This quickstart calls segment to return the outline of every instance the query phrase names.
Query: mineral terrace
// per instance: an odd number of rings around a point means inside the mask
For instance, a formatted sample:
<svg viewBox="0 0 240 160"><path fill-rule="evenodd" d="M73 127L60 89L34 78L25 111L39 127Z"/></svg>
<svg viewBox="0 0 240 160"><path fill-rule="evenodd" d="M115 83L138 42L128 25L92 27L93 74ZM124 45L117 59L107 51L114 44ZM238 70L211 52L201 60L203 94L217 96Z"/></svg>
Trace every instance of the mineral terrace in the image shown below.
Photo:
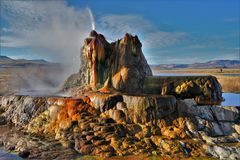
<svg viewBox="0 0 240 160"><path fill-rule="evenodd" d="M0 143L5 151L15 151L22 157L28 159L76 159L86 155L98 156L104 158L124 156L135 155L136 159L141 156L155 156L159 158L179 159L184 158L208 158L213 157L221 159L240 159L240 109L234 106L224 107L218 105L223 99L220 85L215 77L211 76L169 77L154 77L141 49L142 45L137 36L126 34L123 38L111 44L102 35L93 30L86 39L80 55L81 64L79 72L70 76L65 82L60 91L69 97L39 97L15 95L0 96Z"/></svg>

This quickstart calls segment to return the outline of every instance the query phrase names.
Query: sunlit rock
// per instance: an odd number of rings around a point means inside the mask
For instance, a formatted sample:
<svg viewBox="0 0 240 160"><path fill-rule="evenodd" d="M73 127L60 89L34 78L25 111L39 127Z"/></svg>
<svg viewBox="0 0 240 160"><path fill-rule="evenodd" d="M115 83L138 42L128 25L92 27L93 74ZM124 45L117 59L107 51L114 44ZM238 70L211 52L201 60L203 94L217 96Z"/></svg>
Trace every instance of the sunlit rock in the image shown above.
<svg viewBox="0 0 240 160"><path fill-rule="evenodd" d="M212 76L174 77L160 77L152 76L152 72L141 50L142 45L137 36L127 34L121 39L111 43L106 40L104 36L93 30L85 40L84 45L81 50L81 64L79 72L70 76L66 81L63 87L69 97L45 97L19 96L6 96L0 97L0 125L3 126L7 123L11 123L15 125L27 135L30 135L29 142L25 139L19 142L12 137L20 137L15 135L0 134L0 143L3 138L5 147L24 150L28 143L32 145L29 149L31 154L35 151L31 149L42 148L40 143L35 144L31 142L35 135L50 139L55 142L61 143L64 148L75 149L75 154L86 155L91 155L103 157L135 155L152 155L163 156L168 155L170 159L176 157L180 159L188 157L196 157L212 155L217 158L225 158L227 157L238 158L239 151L235 147L217 146L223 143L238 142L240 137L239 125L240 111L238 107L223 107L214 105L222 100L221 91L221 87L216 78Z"/></svg>
<svg viewBox="0 0 240 160"><path fill-rule="evenodd" d="M70 91L71 95L75 96L90 91L98 91L102 93L111 93L118 92L134 94L150 94L173 95L178 98L194 98L198 104L218 104L223 100L222 96L221 87L216 78L212 76L192 76L170 77L162 77L152 76L152 72L142 52L142 45L138 37L127 33L122 39L109 43L102 34L98 34L96 31L92 31L88 38L86 38L80 54L80 59L81 63L79 72L70 76L66 81L62 89L64 91Z"/></svg>
<svg viewBox="0 0 240 160"><path fill-rule="evenodd" d="M83 87L87 85L91 87L92 90L99 90L103 92L107 92L107 90L114 89L119 90L125 92L140 92L143 86L144 78L147 76L151 76L152 72L143 54L141 49L142 45L137 36L133 36L127 33L124 38L115 42L111 43L107 42L103 35L99 34L95 31L92 31L89 38L86 39L80 55L81 59L81 64L79 73L68 78L65 84L63 89L67 89L76 86L81 86ZM104 87L104 89L100 88Z"/></svg>

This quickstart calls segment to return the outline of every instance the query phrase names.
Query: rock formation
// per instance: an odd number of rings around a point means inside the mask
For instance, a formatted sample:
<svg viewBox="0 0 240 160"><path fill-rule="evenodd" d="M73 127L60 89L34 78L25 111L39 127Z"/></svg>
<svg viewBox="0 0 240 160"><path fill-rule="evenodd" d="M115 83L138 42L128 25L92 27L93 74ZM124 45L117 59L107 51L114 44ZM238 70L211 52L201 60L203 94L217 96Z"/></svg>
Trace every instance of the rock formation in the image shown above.
<svg viewBox="0 0 240 160"><path fill-rule="evenodd" d="M172 95L180 99L193 98L194 98L197 103L202 105L207 104L211 105L218 104L223 101L222 94L222 90L221 86L216 78L217 77L212 76L208 75L210 76L173 76L169 77L159 76L150 76L146 77L144 82L143 89L145 93L151 94Z"/></svg>
<svg viewBox="0 0 240 160"><path fill-rule="evenodd" d="M86 40L81 52L81 64L79 73L70 76L65 83L63 89L65 91L71 91L71 97L42 97L20 96L13 95L0 97L0 130L10 124L15 125L13 129L4 130L4 134L0 135L0 144L8 151L18 151L20 156L32 159L59 159L76 158L86 155L105 157L135 155L153 155L160 159L169 158L181 159L190 157L197 158L205 158L211 156L218 158L240 159L239 139L240 135L240 110L236 107L224 107L213 105L222 100L221 87L214 76L174 77L154 77L147 63L141 50L141 44L137 36L126 34L124 38L112 43L107 42L103 35L99 34L94 30ZM234 142L233 146L221 145L230 142Z"/></svg>
<svg viewBox="0 0 240 160"><path fill-rule="evenodd" d="M127 33L122 39L112 43L108 43L102 34L98 34L96 31L92 31L89 36L89 38L86 38L80 54L81 62L79 73L71 75L66 81L63 87L63 90L74 90L71 94L77 96L79 91L89 90L98 91L105 93L109 93L115 91L127 94L136 94L134 95L145 94L173 95L179 98L194 98L198 104L218 104L223 100L222 98L221 87L216 78L212 76L174 77L160 77L152 76L152 72L141 50L142 45L137 36L133 36Z"/></svg>
<svg viewBox="0 0 240 160"><path fill-rule="evenodd" d="M239 155L240 121L240 110L236 107L206 106L198 106L193 99L177 100L172 96L131 96L115 94L112 95L95 93L89 93L89 95L76 98L64 98L60 97L44 98L25 96L5 96L0 98L0 108L1 112L0 117L1 122L0 131L2 124L11 123L21 130L7 132L7 134L0 134L0 145L3 144L6 150L14 150L20 153L24 151L28 153L29 159L44 159L65 158L68 156L74 158L85 155L94 155L102 157L137 155L154 155L163 158L167 155L174 158L186 158L190 156L194 158L201 157L212 156L219 158L240 159ZM235 145L224 146L223 144L231 143ZM62 144L65 148L61 148L58 143ZM53 137L52 141L45 139ZM61 150L57 153L56 147ZM64 149L64 155L60 152Z"/></svg>
<svg viewBox="0 0 240 160"><path fill-rule="evenodd" d="M98 34L96 31L92 31L89 36L89 38L86 38L80 54L81 60L81 64L79 73L74 75L70 76L66 82L63 89L67 90L66 89L77 86L89 86L93 90L99 90L99 88L101 92L107 92L111 89L115 89L124 92L133 93L140 92L143 86L145 76L151 76L152 72L143 54L141 49L142 45L137 36L133 36L127 33L123 38L115 42L111 43L107 42L105 38L102 34Z"/></svg>

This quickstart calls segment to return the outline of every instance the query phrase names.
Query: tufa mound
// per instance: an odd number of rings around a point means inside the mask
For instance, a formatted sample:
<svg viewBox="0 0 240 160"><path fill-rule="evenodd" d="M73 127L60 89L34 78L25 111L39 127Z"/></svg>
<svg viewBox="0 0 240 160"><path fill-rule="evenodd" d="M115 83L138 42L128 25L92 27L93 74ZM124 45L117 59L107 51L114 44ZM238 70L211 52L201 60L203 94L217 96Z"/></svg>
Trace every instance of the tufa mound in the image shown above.
<svg viewBox="0 0 240 160"><path fill-rule="evenodd" d="M150 68L141 50L142 45L137 36L133 36L127 33L123 38L112 43L107 42L105 38L102 34L99 34L95 31L91 31L89 37L85 39L84 46L82 47L80 56L81 62L79 73L71 75L66 81L63 87L63 91L69 91L72 96L76 96L93 91L98 91L102 93L116 93L136 95L143 95L147 94L154 95L173 95L177 98L184 99L193 97L198 104L218 104L223 100L222 95L221 86L217 81L216 77L208 75L202 76L177 76L173 77L153 76Z"/></svg>
<svg viewBox="0 0 240 160"><path fill-rule="evenodd" d="M63 87L63 90L67 90L74 87L80 87L83 89L89 88L90 90L104 92L110 92L110 90L117 90L122 92L133 93L137 93L142 91L145 76L152 76L152 72L143 54L141 49L142 45L137 36L133 36L127 33L123 38L112 43L107 42L105 38L102 34L99 34L95 31L91 31L89 37L85 39L84 45L81 50L80 59L81 57L81 63L79 73L71 75L66 81Z"/></svg>

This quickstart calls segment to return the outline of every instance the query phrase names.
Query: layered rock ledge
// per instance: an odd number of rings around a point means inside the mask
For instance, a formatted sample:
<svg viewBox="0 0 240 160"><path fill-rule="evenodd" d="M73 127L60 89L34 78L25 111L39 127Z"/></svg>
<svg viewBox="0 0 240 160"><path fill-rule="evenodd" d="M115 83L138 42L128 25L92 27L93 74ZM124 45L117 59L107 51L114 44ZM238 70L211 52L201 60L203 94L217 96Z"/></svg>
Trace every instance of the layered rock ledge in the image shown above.
<svg viewBox="0 0 240 160"><path fill-rule="evenodd" d="M30 152L29 159L42 157L41 153L36 153L36 148L42 146L39 143L35 144L31 140L24 138L29 134L31 138L42 136L47 138L52 137L52 142L59 142L63 147L71 149L67 151L72 157L76 157L84 155L95 155L103 157L151 154L163 157L167 155L174 157L200 157L213 156L217 158L239 159L240 117L240 110L236 107L206 106L198 106L193 99L183 100L178 100L172 96L144 96L122 95L117 94L109 95L98 93L93 93L77 98L66 98L56 97L42 98L26 96L5 96L0 99L1 120L2 124L10 123L16 126L20 130L17 132L24 132L23 136L19 144L19 139L15 140L11 134L1 135L0 139L7 150L16 145L15 151L19 151L26 150ZM222 145L228 143L233 144L233 142L236 144L231 147ZM62 155L55 153L56 158ZM31 142L29 146L28 140Z"/></svg>
<svg viewBox="0 0 240 160"><path fill-rule="evenodd" d="M145 93L151 94L172 95L173 95L178 98L183 99L190 98L194 98L197 103L202 105L206 104L209 105L220 104L223 100L222 95L222 91L221 86L217 80L215 76L209 76L205 75L207 76L169 76L171 77L163 76L150 76L146 77L144 82L143 89Z"/></svg>

